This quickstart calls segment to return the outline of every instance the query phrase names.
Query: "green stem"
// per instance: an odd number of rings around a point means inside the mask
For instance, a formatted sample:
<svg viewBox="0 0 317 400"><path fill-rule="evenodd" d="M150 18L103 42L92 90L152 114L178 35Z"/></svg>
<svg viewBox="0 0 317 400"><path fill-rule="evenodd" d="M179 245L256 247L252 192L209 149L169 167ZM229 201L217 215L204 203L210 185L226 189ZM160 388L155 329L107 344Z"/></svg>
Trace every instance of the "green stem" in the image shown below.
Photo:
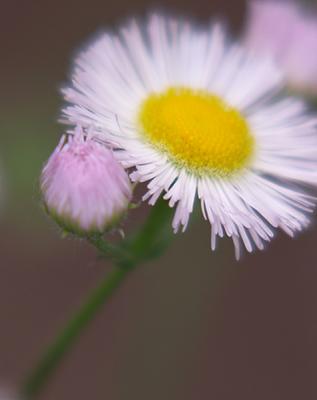
<svg viewBox="0 0 317 400"><path fill-rule="evenodd" d="M131 269L125 268L115 267L115 269L109 273L102 283L91 293L88 299L68 323L66 327L49 348L32 373L26 380L22 388L22 395L28 399L35 397L43 387L48 377L52 374L63 357L71 348L75 341L80 335L83 329L95 316L99 310L109 298L120 284Z"/></svg>
<svg viewBox="0 0 317 400"><path fill-rule="evenodd" d="M99 252L103 256L110 258L114 261L119 265L123 267L128 268L136 261L134 257L132 257L130 253L125 249L121 246L114 245L110 243L105 241L101 235L94 235L86 238Z"/></svg>
<svg viewBox="0 0 317 400"><path fill-rule="evenodd" d="M157 256L161 254L167 245L171 238L170 220L172 211L162 199L152 210L146 222L138 234L130 239L128 239L119 246L111 244L103 240L102 236L97 235L86 239L95 246L102 255L112 258L115 263L115 267L106 277L97 288L93 290L87 300L68 323L61 333L47 350L43 357L31 373L24 382L21 392L23 398L30 399L36 397L54 372L63 358L70 349L83 330L92 320L122 282L128 272L144 261Z"/></svg>

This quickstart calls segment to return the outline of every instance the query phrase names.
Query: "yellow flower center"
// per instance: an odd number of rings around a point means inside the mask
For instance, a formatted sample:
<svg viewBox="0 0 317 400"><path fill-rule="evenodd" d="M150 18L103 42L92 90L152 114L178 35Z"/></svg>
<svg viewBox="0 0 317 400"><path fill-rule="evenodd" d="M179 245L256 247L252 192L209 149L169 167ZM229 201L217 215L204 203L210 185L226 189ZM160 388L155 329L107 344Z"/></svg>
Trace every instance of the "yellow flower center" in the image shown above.
<svg viewBox="0 0 317 400"><path fill-rule="evenodd" d="M223 177L231 175L240 170L247 165L253 153L254 147L254 139L250 132L249 127L245 119L238 111L224 103L219 97L202 90L196 90L180 87L173 87L161 93L152 93L142 103L138 113L138 125L145 140L169 156L172 162L179 166L183 167L196 174L210 174Z"/></svg>

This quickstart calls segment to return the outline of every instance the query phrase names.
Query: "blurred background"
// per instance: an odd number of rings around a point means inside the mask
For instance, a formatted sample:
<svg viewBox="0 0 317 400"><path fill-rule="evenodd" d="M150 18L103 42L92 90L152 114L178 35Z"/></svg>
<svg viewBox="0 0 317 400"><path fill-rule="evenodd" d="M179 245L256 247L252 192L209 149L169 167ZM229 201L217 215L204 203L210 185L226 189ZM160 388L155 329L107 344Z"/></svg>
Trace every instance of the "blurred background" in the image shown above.
<svg viewBox="0 0 317 400"><path fill-rule="evenodd" d="M221 242L217 253L211 254L209 247L209 227L202 221L192 225L186 234L179 235L162 259L139 268L128 279L76 344L40 397L44 400L102 400L197 400L252 400L312 400L317 398L317 265L316 261L317 233L316 217L310 230L292 240L280 233L265 252L245 256L239 264L235 262L231 243ZM240 29L246 7L242 0L168 0L153 2L142 0L63 0L10 0L2 0L0 16L1 82L0 103L0 159L1 183L0 246L0 382L17 385L79 304L109 269L109 265L96 259L95 251L83 242L61 238L58 230L41 209L38 180L42 165L54 148L63 130L57 121L62 103L59 91L68 78L73 55L97 30L115 25L132 14L141 14L154 8L174 11L193 16L203 21L215 14L228 18L234 32ZM127 223L133 225L136 213Z"/></svg>

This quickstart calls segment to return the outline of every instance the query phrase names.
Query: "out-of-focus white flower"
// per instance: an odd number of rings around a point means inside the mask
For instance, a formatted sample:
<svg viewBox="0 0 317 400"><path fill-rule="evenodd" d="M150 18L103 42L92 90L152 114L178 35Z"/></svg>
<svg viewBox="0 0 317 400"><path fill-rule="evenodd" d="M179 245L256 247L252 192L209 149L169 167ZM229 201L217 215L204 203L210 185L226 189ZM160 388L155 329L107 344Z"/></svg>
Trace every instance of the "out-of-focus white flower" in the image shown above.
<svg viewBox="0 0 317 400"><path fill-rule="evenodd" d="M238 45L228 40L221 25L215 22L203 30L188 21L152 15L143 25L134 20L122 27L118 34L105 33L77 57L70 87L65 89L65 98L70 104L63 113L70 124L96 127L94 135L117 150L114 154L126 168L134 168L131 177L134 181L148 182L148 189L143 198L153 205L162 194L176 210L173 222L174 231L187 226L196 196L200 199L203 216L211 223L211 248L216 248L216 237L227 235L233 239L237 259L240 253L240 242L250 252L256 248L263 249L264 243L270 241L276 228L280 228L290 235L302 230L309 222L308 214L314 208L314 200L302 190L301 185L317 185L317 152L316 119L309 115L303 102L293 97L281 98L278 94L284 83L282 74L269 59L253 58Z"/></svg>
<svg viewBox="0 0 317 400"><path fill-rule="evenodd" d="M89 137L85 137L81 128L77 127L75 135L67 138L62 137L61 141L49 159L43 170L41 180L41 187L45 204L49 213L61 226L70 231L85 235L97 232L101 233L115 225L129 205L132 193L129 177L121 165L114 157L112 151Z"/></svg>
<svg viewBox="0 0 317 400"><path fill-rule="evenodd" d="M317 94L317 10L306 10L292 0L255 0L250 2L248 15L246 23L245 38L245 42L248 47L259 54L272 55L284 70L287 76L290 86L297 90L305 92L309 94Z"/></svg>

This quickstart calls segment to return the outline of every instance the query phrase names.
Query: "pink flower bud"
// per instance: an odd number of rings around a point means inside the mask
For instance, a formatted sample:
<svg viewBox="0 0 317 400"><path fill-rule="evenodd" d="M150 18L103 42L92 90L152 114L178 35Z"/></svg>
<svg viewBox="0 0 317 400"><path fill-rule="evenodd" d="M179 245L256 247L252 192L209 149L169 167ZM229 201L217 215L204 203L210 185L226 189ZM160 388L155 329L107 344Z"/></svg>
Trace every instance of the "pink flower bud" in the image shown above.
<svg viewBox="0 0 317 400"><path fill-rule="evenodd" d="M41 187L46 208L49 214L66 230L77 234L86 235L99 232L101 233L113 227L127 209L132 195L131 183L127 174L121 165L115 158L112 151L89 137L85 137L81 128L77 128L75 135L67 138L63 136L59 144L47 162L42 172L41 181Z"/></svg>

